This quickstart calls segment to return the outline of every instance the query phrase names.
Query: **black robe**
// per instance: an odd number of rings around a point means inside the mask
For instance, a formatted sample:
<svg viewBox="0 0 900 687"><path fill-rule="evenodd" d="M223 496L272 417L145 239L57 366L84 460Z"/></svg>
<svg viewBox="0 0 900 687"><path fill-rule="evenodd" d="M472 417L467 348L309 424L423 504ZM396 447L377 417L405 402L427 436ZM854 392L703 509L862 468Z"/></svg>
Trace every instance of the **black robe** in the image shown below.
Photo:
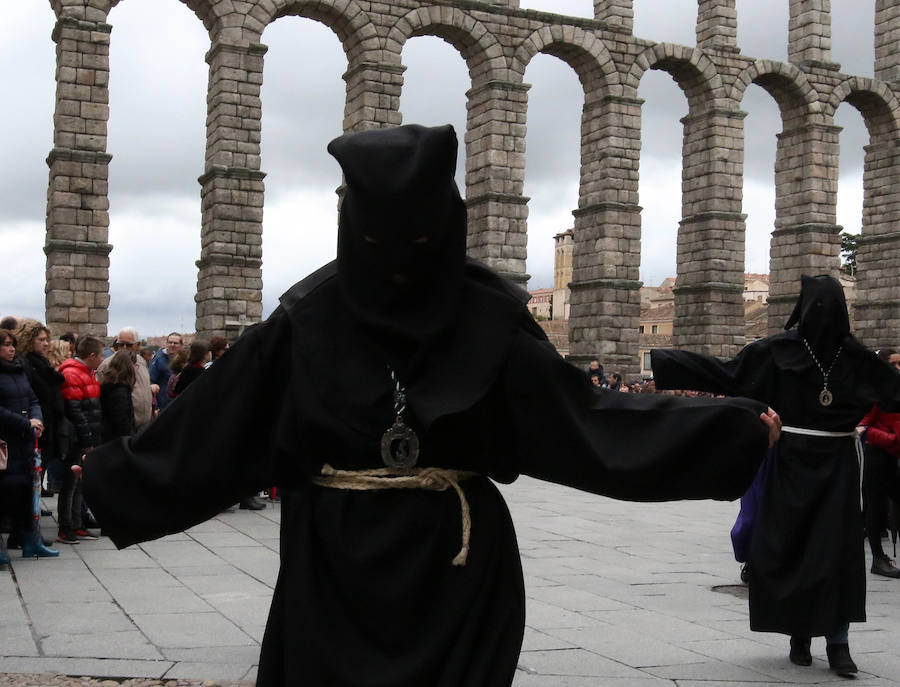
<svg viewBox="0 0 900 687"><path fill-rule="evenodd" d="M312 485L324 464L351 470L382 467L379 438L394 420L392 389L385 362L345 312L332 263L283 295L280 307L263 323L252 328L142 434L95 449L85 467L85 495L99 521L119 547L177 532L211 517L242 496L273 483L282 488L281 565L262 648L257 685L336 685L358 687L496 687L512 683L524 629L524 582L513 525L494 481L509 483L521 473L617 498L647 501L686 498L735 499L747 488L766 450L768 431L758 417L765 407L745 399L722 401L613 393L593 389L582 373L561 359L525 309L522 297L492 272L470 260L454 327L407 369L408 421L422 439L419 464L477 472L461 484L471 509L471 547L464 567L450 565L461 546L461 506L457 493L414 490L350 491Z"/></svg>
<svg viewBox="0 0 900 687"><path fill-rule="evenodd" d="M802 636L821 636L835 633L844 623L865 621L865 571L858 460L853 437L830 438L784 433L779 441L750 547L750 629ZM835 398L830 406L822 406L817 398L823 387L823 377L796 331L787 331L748 345L732 360L725 362L685 351L656 350L651 353L654 378L659 389L691 389L758 399L776 409L786 426L837 432L851 432L876 402L894 407L900 397L900 377L850 335L830 374L828 387Z"/></svg>

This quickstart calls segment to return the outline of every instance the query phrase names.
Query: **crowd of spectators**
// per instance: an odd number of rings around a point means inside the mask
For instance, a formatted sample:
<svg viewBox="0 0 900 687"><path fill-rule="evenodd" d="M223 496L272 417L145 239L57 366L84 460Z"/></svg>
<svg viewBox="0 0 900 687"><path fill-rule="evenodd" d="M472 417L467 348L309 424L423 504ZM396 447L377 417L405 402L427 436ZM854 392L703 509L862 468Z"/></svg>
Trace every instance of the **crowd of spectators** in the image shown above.
<svg viewBox="0 0 900 687"><path fill-rule="evenodd" d="M75 545L84 540L95 540L103 535L82 496L80 470L84 457L102 443L135 434L148 424L230 347L225 337L214 337L209 341L196 339L187 345L179 332L169 333L164 348L144 345L135 327L124 327L110 340L68 331L55 338L49 327L33 318L4 317L0 322L0 441L7 446L7 465L0 464L0 565L10 562L8 550L22 548L23 557L56 557L55 544ZM40 535L40 516L53 516L49 509L34 513L35 474L40 476L41 497L58 496L56 506L58 531L54 537ZM240 507L257 510L266 505L253 496L240 502ZM36 455L43 465L36 471Z"/></svg>

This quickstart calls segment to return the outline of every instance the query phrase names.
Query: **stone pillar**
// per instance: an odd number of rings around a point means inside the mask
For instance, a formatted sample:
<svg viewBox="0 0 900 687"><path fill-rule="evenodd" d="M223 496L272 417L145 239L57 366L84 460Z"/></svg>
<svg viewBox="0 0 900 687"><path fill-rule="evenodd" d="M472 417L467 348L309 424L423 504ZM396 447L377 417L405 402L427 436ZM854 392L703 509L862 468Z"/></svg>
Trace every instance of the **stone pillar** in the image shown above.
<svg viewBox="0 0 900 687"><path fill-rule="evenodd" d="M399 108L405 65L391 63L359 62L351 65L343 77L346 83L346 99L343 129L345 133L402 125L402 117Z"/></svg>
<svg viewBox="0 0 900 687"><path fill-rule="evenodd" d="M696 28L697 47L703 50L715 50L735 53L739 52L737 45L737 34L738 18L734 0L698 0L698 14Z"/></svg>
<svg viewBox="0 0 900 687"><path fill-rule="evenodd" d="M582 117L582 168L580 186L579 208L575 212L575 239L570 307L570 361L582 365L599 358L607 371L619 371L627 377L639 374L640 366L638 358L640 307L640 208L637 204L640 143L641 99L607 95L586 103Z"/></svg>
<svg viewBox="0 0 900 687"><path fill-rule="evenodd" d="M633 19L634 15L633 6L633 0L594 0L594 20L608 24L611 28L619 28L623 31L630 34L633 32Z"/></svg>
<svg viewBox="0 0 900 687"><path fill-rule="evenodd" d="M816 275L826 273L838 277L839 270L840 236L841 227L836 224L839 137L840 127L820 124L805 124L778 134L775 166L776 188L776 218L772 241L770 267L770 288L768 316L770 334L780 331L789 317L800 291L800 274Z"/></svg>
<svg viewBox="0 0 900 687"><path fill-rule="evenodd" d="M894 140L865 146L863 229L858 241L857 266L857 298L854 313L854 331L865 344L873 348L898 347L897 334L900 330L900 233L895 220L900 216L900 200L896 193L900 179L900 152Z"/></svg>
<svg viewBox="0 0 900 687"><path fill-rule="evenodd" d="M528 198L522 196L525 170L525 140L528 85L519 82L489 81L474 86L467 92L466 173L466 203L468 211L468 229L467 248L469 255L484 262L506 277L524 286L528 280L526 269Z"/></svg>
<svg viewBox="0 0 900 687"><path fill-rule="evenodd" d="M206 164L204 174L197 179L201 185L201 255L197 262L196 329L199 336L206 338L213 335L235 336L246 326L260 320L262 315L262 223L265 174L260 171L261 89L265 48L262 44L234 45L220 42L213 45L206 57L209 68Z"/></svg>
<svg viewBox="0 0 900 687"><path fill-rule="evenodd" d="M65 8L51 34L56 46L56 102L54 116L54 143L47 160L49 168L45 245L46 263L45 303L47 324L58 334L70 329L101 336L106 336L109 299L109 229L108 168L111 156L106 153L107 138L110 25L104 23L105 15L91 7Z"/></svg>
<svg viewBox="0 0 900 687"><path fill-rule="evenodd" d="M673 339L676 347L721 357L733 357L745 343L743 299L745 239L745 215L741 214L743 141L743 119L747 113L735 110L712 109L697 115L689 115L681 120L684 125L682 219L679 225L677 253L677 278L674 290L675 312Z"/></svg>
<svg viewBox="0 0 900 687"><path fill-rule="evenodd" d="M876 0L875 7L875 56L874 75L876 79L891 82L900 81L900 0Z"/></svg>
<svg viewBox="0 0 900 687"><path fill-rule="evenodd" d="M790 0L789 36L788 41L788 61L801 66L815 66L838 70L839 66L831 61L831 23L830 8L831 0Z"/></svg>

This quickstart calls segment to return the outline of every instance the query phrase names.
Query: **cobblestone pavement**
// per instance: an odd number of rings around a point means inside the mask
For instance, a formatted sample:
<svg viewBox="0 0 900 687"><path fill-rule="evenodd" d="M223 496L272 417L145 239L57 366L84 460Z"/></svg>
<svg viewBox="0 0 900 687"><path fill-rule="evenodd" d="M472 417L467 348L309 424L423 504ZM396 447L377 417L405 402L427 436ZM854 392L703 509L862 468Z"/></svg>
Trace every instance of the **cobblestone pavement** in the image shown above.
<svg viewBox="0 0 900 687"><path fill-rule="evenodd" d="M527 629L514 687L658 687L729 687L842 682L828 672L823 640L813 641L814 666L804 669L788 663L786 637L749 632L745 594L727 536L737 510L736 504L703 501L660 504L623 503L524 478L503 488L516 524L526 577ZM59 559L22 560L14 550L12 565L0 569L0 686L114 687L251 685L277 566L278 504L270 504L264 511L229 511L182 534L117 552L108 539L62 546ZM851 649L861 671L855 687L900 685L900 581L868 575L868 623L851 626ZM45 532L55 531L53 522L45 519Z"/></svg>

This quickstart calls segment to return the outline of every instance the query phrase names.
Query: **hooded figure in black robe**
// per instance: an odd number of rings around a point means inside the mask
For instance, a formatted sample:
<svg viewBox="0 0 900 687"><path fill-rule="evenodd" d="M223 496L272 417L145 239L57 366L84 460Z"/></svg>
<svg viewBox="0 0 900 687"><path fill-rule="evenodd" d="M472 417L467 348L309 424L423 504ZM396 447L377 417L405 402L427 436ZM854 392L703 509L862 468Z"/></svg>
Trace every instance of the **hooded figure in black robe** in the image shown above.
<svg viewBox="0 0 900 687"><path fill-rule="evenodd" d="M865 621L865 568L860 497L860 477L855 427L876 402L883 408L896 408L900 402L900 376L852 336L843 291L838 281L828 275L802 276L800 297L784 331L747 345L734 359L722 362L707 356L677 350L655 350L651 353L654 378L659 389L694 389L757 399L778 410L784 423L750 544L750 629L792 635L792 646L806 645L806 652L792 651L792 659L805 665L810 636L843 637L848 623ZM794 428L841 434L835 437L796 432Z"/></svg>
<svg viewBox="0 0 900 687"><path fill-rule="evenodd" d="M582 372L560 358L524 306L529 296L465 254L466 212L454 181L457 142L452 128L410 126L345 135L328 145L343 170L347 186L340 210L337 259L289 289L269 319L251 329L141 434L96 448L85 468L85 494L97 519L119 547L177 532L209 518L247 494L276 483L282 496L280 570L260 655L258 686L333 685L352 687L498 687L512 683L524 630L524 579L512 522L494 481L509 483L521 473L617 498L647 501L690 498L735 499L748 487L768 446L769 429L760 417L766 406L744 399L716 401L611 393L592 388ZM399 480L432 468L445 489L351 488L354 476L378 474L382 480ZM381 439L398 422L405 430L388 436L386 458ZM387 462L409 463L414 467L385 469Z"/></svg>

